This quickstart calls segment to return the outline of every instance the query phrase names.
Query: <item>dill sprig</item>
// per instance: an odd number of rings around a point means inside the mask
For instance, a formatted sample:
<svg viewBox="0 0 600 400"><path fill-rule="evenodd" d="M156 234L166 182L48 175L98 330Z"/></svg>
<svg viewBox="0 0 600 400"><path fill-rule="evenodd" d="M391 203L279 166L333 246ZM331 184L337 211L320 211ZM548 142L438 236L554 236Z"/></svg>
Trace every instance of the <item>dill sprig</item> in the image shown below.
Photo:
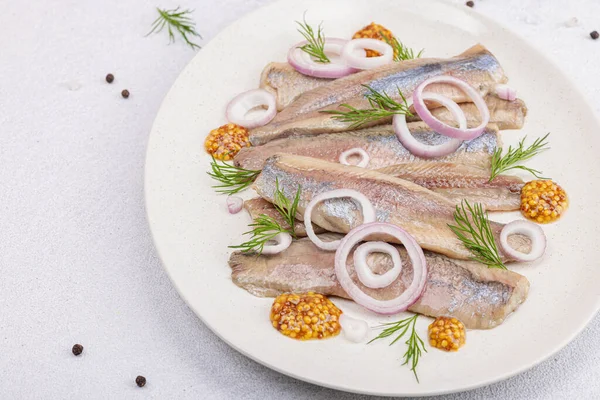
<svg viewBox="0 0 600 400"><path fill-rule="evenodd" d="M276 188L273 198L273 203L276 209L290 228L285 228L273 218L264 214L260 214L249 227L253 229L243 234L251 236L249 240L239 245L228 247L236 249L240 249L244 252L254 252L260 255L267 243L280 233L289 233L292 237L296 238L294 226L296 213L300 198L301 190L300 184L292 202L287 198L279 186L278 179L276 179Z"/></svg>
<svg viewBox="0 0 600 400"><path fill-rule="evenodd" d="M490 182L498 175L509 170L516 169L526 170L539 179L547 179L541 177L541 171L517 164L533 157L543 151L549 149L547 140L549 133L544 136L544 137L536 139L533 144L526 148L524 144L526 137L520 141L518 147L513 149L510 145L507 152L503 157L502 154L502 148L495 149L492 159L492 170L490 178Z"/></svg>
<svg viewBox="0 0 600 400"><path fill-rule="evenodd" d="M180 7L174 8L176 9L169 10L157 8L159 15L156 20L152 24L151 31L146 36L155 33L161 32L167 26L170 42L175 42L175 36L174 31L177 31L183 38L186 43L193 49L200 48L200 46L190 40L188 36L195 36L201 39L203 38L195 29L195 22L188 16L194 11L188 9L179 11Z"/></svg>
<svg viewBox="0 0 600 400"><path fill-rule="evenodd" d="M248 170L227 163L222 161L218 161L213 158L211 164L211 171L206 173L210 176L222 184L212 186L218 193L232 194L236 193L246 188L252 184L261 171L257 170Z"/></svg>
<svg viewBox="0 0 600 400"><path fill-rule="evenodd" d="M418 363L423 351L428 352L422 339L421 339L416 331L416 321L418 317L418 313L413 316L396 322L385 323L375 328L385 328L379 335L368 342L368 344L379 339L386 338L395 334L398 333L397 337L389 344L391 346L403 337L409 329L411 330L409 338L406 341L407 349L403 356L405 362L401 365L406 365L410 363L411 369L418 383L419 379L416 370Z"/></svg>
<svg viewBox="0 0 600 400"><path fill-rule="evenodd" d="M489 221L487 213L480 203L475 203L472 207L467 200L463 200L459 206L457 204L454 216L457 226L448 224L449 228L454 232L468 250L474 255L472 259L481 263L485 264L490 268L494 268L507 269L501 259Z"/></svg>
<svg viewBox="0 0 600 400"><path fill-rule="evenodd" d="M299 26L298 30L306 40L308 43L300 47L299 48L314 58L315 62L326 63L330 63L331 61L324 52L325 39L322 28L322 22L318 27L316 37L314 30L306 21L306 12L303 17L303 22L295 21Z"/></svg>
<svg viewBox="0 0 600 400"><path fill-rule="evenodd" d="M390 45L394 50L394 61L401 61L413 59L420 58L424 50L425 49L421 49L415 57L414 52L411 48L406 47L401 41L394 37L389 38L380 31L380 36L384 39L386 43Z"/></svg>
<svg viewBox="0 0 600 400"><path fill-rule="evenodd" d="M320 112L333 115L333 118L343 122L351 122L350 128L357 128L363 125L380 119L398 114L412 116L407 103L406 99L398 87L398 96L402 99L401 103L395 100L384 91L381 93L367 85L361 85L369 91L364 96L369 102L371 108L365 109L358 109L347 104L342 104L339 106L345 108L350 111L326 110Z"/></svg>

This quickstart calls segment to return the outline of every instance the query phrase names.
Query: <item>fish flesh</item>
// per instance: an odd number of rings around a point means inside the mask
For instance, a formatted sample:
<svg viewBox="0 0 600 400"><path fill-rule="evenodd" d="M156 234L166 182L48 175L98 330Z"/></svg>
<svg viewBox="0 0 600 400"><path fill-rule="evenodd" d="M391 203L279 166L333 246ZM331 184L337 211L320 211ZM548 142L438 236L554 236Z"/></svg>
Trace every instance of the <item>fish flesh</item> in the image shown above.
<svg viewBox="0 0 600 400"><path fill-rule="evenodd" d="M401 145L391 125L380 125L374 127L353 131L313 136L303 135L274 140L261 146L254 146L242 148L234 158L235 165L249 170L261 170L266 159L277 153L283 153L313 157L331 162L339 162L339 157L343 152L353 148L362 148L369 154L370 160L366 168L371 169L376 169L398 164L419 161L444 162L452 162L473 165L483 168L489 168L492 156L497 147L501 147L497 128L493 125L489 125L481 136L473 140L464 142L454 153L434 159L423 159L416 156ZM449 139L434 132L423 122L409 123L410 130L417 139L431 145L439 144Z"/></svg>
<svg viewBox="0 0 600 400"><path fill-rule="evenodd" d="M253 221L254 220L261 215L265 215L275 220L285 229L290 229L289 225L271 203L259 197L244 201L244 208L250 215ZM294 233L299 237L303 237L307 236L304 222L296 219L294 225ZM326 231L322 228L313 224L313 229L316 234L323 233Z"/></svg>
<svg viewBox="0 0 600 400"><path fill-rule="evenodd" d="M260 88L265 90L274 95L276 99L277 111L281 111L295 100L302 94L306 92L324 85L332 81L332 79L318 78L313 77L302 74L287 63L271 62L263 69L260 80Z"/></svg>
<svg viewBox="0 0 600 400"><path fill-rule="evenodd" d="M257 178L253 186L261 197L272 203L277 183L286 197L293 198L300 184L301 190L297 218L301 220L305 208L313 197L321 193L337 189L352 189L360 192L368 198L375 208L377 221L398 225L411 234L422 248L440 253L456 259L471 259L472 255L447 225L455 223L454 217L455 203L441 195L412 182L363 168L332 163L312 158L283 154L276 154L267 160L261 173ZM312 215L312 222L331 232L346 233L363 222L361 210L352 200L344 198L326 200L315 208ZM512 235L510 243L516 250L527 253L530 247L530 242L524 235ZM490 221L490 226L498 244L503 224ZM500 250L500 255L506 262L512 260ZM370 239L389 241L390 237L375 237Z"/></svg>
<svg viewBox="0 0 600 400"><path fill-rule="evenodd" d="M410 311L434 317L441 316L449 316L457 318L469 329L488 329L499 325L527 299L530 282L523 276L510 270L491 269L480 263L455 260L426 250L425 255L428 268L427 281L422 295L416 303L409 307ZM232 281L238 286L259 297L274 297L280 294L292 292L298 293L310 291L345 298L349 297L336 279L334 264L335 252L324 251L318 248L309 240L305 238L293 242L288 249L278 254L268 256L235 252L230 256L229 263L232 270ZM352 253L348 258L347 267L353 280L362 290L378 300L388 300L396 297L405 291L412 281L413 269L405 249L401 246L395 246L399 251L402 262L402 270L400 278L387 287L375 290L364 287L357 279L354 271ZM389 257L379 253L374 253L368 256L368 262L374 273L384 273L392 266ZM330 235L324 235L330 239L335 239Z"/></svg>
<svg viewBox="0 0 600 400"><path fill-rule="evenodd" d="M364 85L370 86L373 90L385 93L400 100L399 90L404 96L410 96L415 88L423 81L434 76L449 75L463 80L475 88L484 96L493 92L496 85L507 81L504 71L495 57L484 46L476 45L456 57L446 59L422 58L393 63L338 79L304 93L279 113L269 124L251 130L249 137L252 145L260 145L274 139L284 137L294 133L306 133L315 134L328 132L352 130L351 123L341 121L319 111L338 109L343 103L360 109L369 108L369 102L365 96L368 92ZM462 91L453 85L439 83L428 86L428 91L441 94L458 102L466 102L470 100Z"/></svg>
<svg viewBox="0 0 600 400"><path fill-rule="evenodd" d="M520 206L520 193L525 181L516 176L500 175L489 181L490 175L489 169L455 163L441 162L428 162L404 163L376 170L380 172L413 182L440 194L458 204L464 199L472 203L480 203L489 211L505 211L518 210Z"/></svg>
<svg viewBox="0 0 600 400"><path fill-rule="evenodd" d="M260 87L271 93L276 97L277 109L281 111L305 92L324 85L332 81L328 79L309 77L298 72L287 63L269 63L262 72ZM511 129L522 129L527 110L524 102L520 99L509 101L501 99L495 95L485 96L486 103L490 112L490 123L496 124L500 130ZM461 103L460 105L467 119L468 128L479 125L481 121L480 114L476 106L472 103ZM449 124L454 123L454 116L444 107L432 109L432 114L438 119ZM407 121L412 122L421 120L417 114L407 117Z"/></svg>

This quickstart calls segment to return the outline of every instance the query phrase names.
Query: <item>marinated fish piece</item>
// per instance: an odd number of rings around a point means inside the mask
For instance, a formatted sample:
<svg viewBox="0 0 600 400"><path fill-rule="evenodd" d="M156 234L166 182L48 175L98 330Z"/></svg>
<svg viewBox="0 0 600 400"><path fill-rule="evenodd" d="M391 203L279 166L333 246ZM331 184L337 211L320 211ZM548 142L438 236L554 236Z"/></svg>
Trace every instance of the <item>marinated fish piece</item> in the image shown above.
<svg viewBox="0 0 600 400"><path fill-rule="evenodd" d="M260 80L260 88L264 89L273 94L276 98L277 110L281 111L299 97L303 93L304 93L333 81L330 79L311 77L300 73L287 63L271 62L263 69Z"/></svg>
<svg viewBox="0 0 600 400"><path fill-rule="evenodd" d="M312 136L303 135L274 140L261 146L253 146L241 149L234 159L235 165L252 170L261 170L266 159L277 153L284 153L311 157L337 163L342 152L354 148L362 148L370 155L370 161L366 168L371 169L376 169L402 163L408 163L418 161L445 162L452 162L473 165L483 168L490 168L493 152L500 146L497 128L493 125L489 125L481 136L473 140L464 142L455 152L447 156L434 159L423 159L413 155L398 140L391 125L380 125L374 127L353 131ZM441 143L449 139L434 132L424 122L416 122L408 124L412 133L420 141L433 145Z"/></svg>
<svg viewBox="0 0 600 400"><path fill-rule="evenodd" d="M253 186L261 197L272 203L277 180L282 191L289 198L293 198L300 184L302 190L299 202L297 218L301 219L305 208L314 196L335 189L353 189L359 191L371 201L376 211L377 221L391 223L401 227L411 234L422 248L440 253L456 259L469 259L473 256L447 225L456 223L453 216L456 204L441 195L411 182L375 171L357 167L331 163L313 158L281 154L277 154L267 160L261 174L257 178ZM346 233L362 223L362 212L351 199L329 199L316 206L311 219L314 223L331 232ZM511 245L519 251L528 253L531 241L520 235L512 235ZM504 225L496 222L489 222L499 244L499 234ZM388 237L378 238L372 237L371 240L386 240ZM501 253L505 261L511 260Z"/></svg>
<svg viewBox="0 0 600 400"><path fill-rule="evenodd" d="M262 72L260 87L275 95L279 112L289 105L302 94L310 90L323 86L332 81L328 79L309 77L298 72L287 63L269 63ZM527 109L523 100L507 101L490 94L485 99L491 115L490 123L496 124L500 130L509 129L521 129L524 123L524 119L527 113ZM473 103L462 103L460 105L467 118L468 127L473 127L480 124L480 114ZM447 123L453 123L454 119L450 112L444 107L440 107L431 111L435 117ZM408 122L420 121L419 116L415 114L407 118Z"/></svg>
<svg viewBox="0 0 600 400"><path fill-rule="evenodd" d="M445 315L457 318L469 329L490 329L500 324L527 298L529 283L525 277L509 270L491 269L479 263L455 260L438 254L425 251L428 270L427 282L423 293L419 300L409 308L410 311L434 317ZM337 280L334 268L335 252L327 252L318 248L307 238L295 241L282 253L267 256L235 252L230 256L229 264L232 269L232 281L238 286L259 297L275 297L282 293L311 291L327 295L349 298ZM386 288L374 290L365 287L358 280L354 271L352 253L348 258L347 263L351 277L367 293L378 300L386 300L397 297L411 284L413 272L412 265L403 246L396 246L402 259L402 271L399 279ZM383 273L392 267L389 257L379 253L368 255L368 262L375 273ZM335 238L329 234L324 237Z"/></svg>
<svg viewBox="0 0 600 400"><path fill-rule="evenodd" d="M253 145L260 145L274 139L297 133L319 134L317 133L351 130L351 124L334 119L331 115L318 112L325 109L336 109L342 104L347 104L362 110L370 105L365 97L367 90L363 85L368 85L373 89L399 99L398 89L405 96L410 96L415 88L423 81L434 76L449 75L462 79L480 91L484 96L492 92L496 84L506 82L507 78L495 57L481 45L476 45L456 57L445 59L423 58L388 64L378 68L364 71L332 81L322 86L304 93L282 111L268 125L250 130L250 140ZM436 92L459 102L466 102L470 100L464 93L453 85L438 83L428 87L428 92Z"/></svg>
<svg viewBox="0 0 600 400"><path fill-rule="evenodd" d="M489 169L456 163L436 162L425 162L405 163L383 168L377 171L410 181L443 195L457 204L465 199L472 203L482 203L488 211L502 211L519 210L521 203L521 190L525 183L521 178L514 176L500 175L489 183L490 173Z"/></svg>
<svg viewBox="0 0 600 400"><path fill-rule="evenodd" d="M253 221L262 214L269 216L278 222L284 229L288 229L289 225L271 203L259 197L244 201L244 208L250 215ZM295 234L300 237L306 237L306 229L303 221L295 220L294 229ZM313 230L318 234L326 231L322 228L313 224Z"/></svg>

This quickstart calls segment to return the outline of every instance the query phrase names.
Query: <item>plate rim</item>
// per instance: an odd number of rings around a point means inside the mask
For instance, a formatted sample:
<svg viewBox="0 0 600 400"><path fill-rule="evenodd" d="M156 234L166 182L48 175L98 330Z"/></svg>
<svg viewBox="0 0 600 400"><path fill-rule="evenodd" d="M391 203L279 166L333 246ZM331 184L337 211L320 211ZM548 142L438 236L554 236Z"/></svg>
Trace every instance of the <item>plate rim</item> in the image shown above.
<svg viewBox="0 0 600 400"><path fill-rule="evenodd" d="M177 82L191 67L195 59L203 53L198 52L185 66L174 81L161 102L151 127L144 162L144 203L146 217L152 239L163 268L180 297L195 315L207 327L221 340L236 351L261 365L284 375L318 386L345 392L373 396L417 397L434 396L471 391L480 388L495 384L513 377L529 370L545 362L550 358L560 352L578 336L600 312L600 303L596 303L596 310L588 315L587 319L581 322L578 327L550 352L534 361L527 364L510 372L496 376L484 382L479 382L459 388L451 389L432 390L427 392L407 392L401 393L354 390L324 381L319 381L287 371L274 364L270 364L247 352L227 339L211 326L195 308L184 294L182 289L172 275L171 270L164 261L163 252L157 238L157 234L153 226L148 203L149 178L148 166L151 155L151 142L156 130L156 123L163 110L168 99L174 90ZM516 32L505 24L470 9L464 9L463 4L451 3L441 0L428 0L432 4L455 8L480 21L494 25L509 32L518 38L532 51L544 60L566 80L577 96L585 99L586 111L594 120L596 124L600 127L600 118L591 106L588 97L570 75L566 74L560 66L543 52L526 37ZM256 14L285 2L294 2L294 0L278 0L271 3L263 5L232 21L224 27L204 45L203 49L212 47L216 39L232 28L235 24L252 18Z"/></svg>

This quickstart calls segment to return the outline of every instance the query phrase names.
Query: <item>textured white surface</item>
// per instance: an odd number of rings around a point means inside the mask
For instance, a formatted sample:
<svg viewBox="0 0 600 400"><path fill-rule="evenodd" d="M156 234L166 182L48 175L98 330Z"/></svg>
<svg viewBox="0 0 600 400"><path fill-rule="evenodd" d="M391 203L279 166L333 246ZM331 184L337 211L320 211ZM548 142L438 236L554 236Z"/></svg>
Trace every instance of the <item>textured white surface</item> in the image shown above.
<svg viewBox="0 0 600 400"><path fill-rule="evenodd" d="M143 202L143 164L148 133L163 96L194 53L179 42L168 47L165 34L143 38L154 17L154 4L139 0L41 2L34 7L18 0L4 1L0 22L0 183L0 398L84 398L329 399L357 399L361 396L334 392L288 378L250 361L225 345L200 322L177 295L157 259L146 223ZM600 28L600 3L594 0L571 2L567 0L477 0L475 10L497 18L525 36L559 63L591 99L600 83L596 68L600 61L600 41L590 41L588 32ZM531 399L596 398L600 392L600 350L595 339L600 333L600 321L599 317L568 347L538 367L502 383L447 398L456 399ZM155 5L193 7L199 29L207 41L232 21L268 0L185 1L167 0ZM69 350L75 342L85 346L84 354L76 359ZM133 381L139 373L146 376L149 384L141 390ZM579 18L579 26L567 28L564 23L572 17ZM111 86L103 80L108 71L117 77ZM132 93L127 101L119 96L125 87ZM494 360L482 360L483 367Z"/></svg>

